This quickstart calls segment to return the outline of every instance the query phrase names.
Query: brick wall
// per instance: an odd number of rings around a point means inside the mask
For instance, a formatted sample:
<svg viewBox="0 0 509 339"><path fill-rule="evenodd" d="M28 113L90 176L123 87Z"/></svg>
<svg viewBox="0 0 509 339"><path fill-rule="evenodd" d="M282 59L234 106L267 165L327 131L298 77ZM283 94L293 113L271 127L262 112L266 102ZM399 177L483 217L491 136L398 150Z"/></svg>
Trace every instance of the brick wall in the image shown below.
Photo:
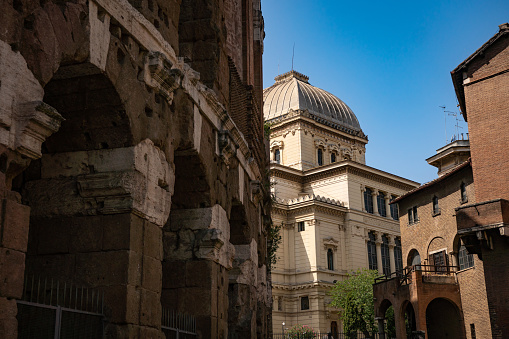
<svg viewBox="0 0 509 339"><path fill-rule="evenodd" d="M509 69L509 39L506 34L506 38L502 37L488 50L484 56L479 56L468 68L467 73L471 82L465 86L465 98L468 117L473 171L476 184L477 202L500 198L509 198L509 170L507 152L509 148L509 139L505 137L509 123L509 110L508 99L509 73L498 74ZM488 77L499 74L490 78Z"/></svg>

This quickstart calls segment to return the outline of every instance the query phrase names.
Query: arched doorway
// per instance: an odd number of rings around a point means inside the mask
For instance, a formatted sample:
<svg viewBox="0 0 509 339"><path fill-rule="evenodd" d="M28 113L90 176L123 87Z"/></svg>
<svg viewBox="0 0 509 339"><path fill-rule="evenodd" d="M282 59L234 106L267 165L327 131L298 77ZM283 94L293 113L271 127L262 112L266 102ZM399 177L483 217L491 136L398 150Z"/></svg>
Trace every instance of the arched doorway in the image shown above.
<svg viewBox="0 0 509 339"><path fill-rule="evenodd" d="M406 331L407 338L412 338L412 333L417 330L416 329L416 323L415 314L413 306L411 302L407 301L405 306L404 307L404 316Z"/></svg>
<svg viewBox="0 0 509 339"><path fill-rule="evenodd" d="M330 332L331 332L333 338L335 339L339 338L338 330L338 326L336 321L332 321L331 324L331 328Z"/></svg>
<svg viewBox="0 0 509 339"><path fill-rule="evenodd" d="M436 298L429 303L426 310L426 316L427 332L428 338L438 339L447 338L463 338L462 324L460 313L458 307L447 299L441 298Z"/></svg>

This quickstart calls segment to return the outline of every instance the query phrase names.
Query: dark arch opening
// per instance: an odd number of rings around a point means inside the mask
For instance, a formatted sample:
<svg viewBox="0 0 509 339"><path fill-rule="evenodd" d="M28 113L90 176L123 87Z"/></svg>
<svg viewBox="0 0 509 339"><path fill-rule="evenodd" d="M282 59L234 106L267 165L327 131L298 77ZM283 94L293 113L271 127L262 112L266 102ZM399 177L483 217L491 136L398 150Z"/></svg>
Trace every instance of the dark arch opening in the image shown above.
<svg viewBox="0 0 509 339"><path fill-rule="evenodd" d="M436 298L429 303L426 309L426 314L427 334L429 338L439 339L446 338L463 338L464 336L462 329L462 321L458 307L449 300L442 298Z"/></svg>
<svg viewBox="0 0 509 339"><path fill-rule="evenodd" d="M383 300L380 306L380 313L385 315L384 316L384 332L386 333L386 337L389 338L396 338L396 331L395 316L394 309L391 302L389 300L385 299L386 300Z"/></svg>
<svg viewBox="0 0 509 339"><path fill-rule="evenodd" d="M415 312L412 303L408 301L406 301L403 305L404 314L404 318L406 330L406 333L408 338L412 338L412 334L416 331L416 323Z"/></svg>
<svg viewBox="0 0 509 339"><path fill-rule="evenodd" d="M419 252L415 249L413 249L409 252L407 260L407 265L410 266L416 265L417 266L421 264L421 260Z"/></svg>

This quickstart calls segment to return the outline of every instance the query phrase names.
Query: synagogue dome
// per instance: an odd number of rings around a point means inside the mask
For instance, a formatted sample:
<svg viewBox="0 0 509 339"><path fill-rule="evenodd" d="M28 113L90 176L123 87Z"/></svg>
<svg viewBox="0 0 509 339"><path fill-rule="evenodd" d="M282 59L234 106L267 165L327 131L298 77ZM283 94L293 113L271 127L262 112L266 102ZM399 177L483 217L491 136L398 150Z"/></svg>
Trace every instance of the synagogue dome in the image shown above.
<svg viewBox="0 0 509 339"><path fill-rule="evenodd" d="M277 119L283 119L291 110L298 111L296 110L308 111L311 117L317 121L352 134L358 134L363 135L360 125L353 111L341 100L332 94L324 90L311 85L308 81L309 77L292 70L292 71L279 75L275 79L275 84L265 89L263 94L264 102L263 110L265 121L271 121Z"/></svg>

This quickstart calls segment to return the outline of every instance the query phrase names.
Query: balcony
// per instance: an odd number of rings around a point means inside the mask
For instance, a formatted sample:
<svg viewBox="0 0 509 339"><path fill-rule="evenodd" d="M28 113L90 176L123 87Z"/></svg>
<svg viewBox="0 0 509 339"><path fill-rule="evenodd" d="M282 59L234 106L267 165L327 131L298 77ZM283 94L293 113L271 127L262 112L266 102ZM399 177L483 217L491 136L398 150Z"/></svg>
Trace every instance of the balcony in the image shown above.
<svg viewBox="0 0 509 339"><path fill-rule="evenodd" d="M421 331L433 333L440 330L440 317L436 318L436 309L443 307L447 309L460 309L461 303L458 283L456 277L459 267L455 266L421 265L407 267L390 275L378 277L373 285L375 316L379 321L384 322L386 310L392 305L395 314L397 337L405 337L411 333L406 330L417 333ZM461 332L462 326L462 319L453 319L454 327ZM409 329L404 325L409 323Z"/></svg>

